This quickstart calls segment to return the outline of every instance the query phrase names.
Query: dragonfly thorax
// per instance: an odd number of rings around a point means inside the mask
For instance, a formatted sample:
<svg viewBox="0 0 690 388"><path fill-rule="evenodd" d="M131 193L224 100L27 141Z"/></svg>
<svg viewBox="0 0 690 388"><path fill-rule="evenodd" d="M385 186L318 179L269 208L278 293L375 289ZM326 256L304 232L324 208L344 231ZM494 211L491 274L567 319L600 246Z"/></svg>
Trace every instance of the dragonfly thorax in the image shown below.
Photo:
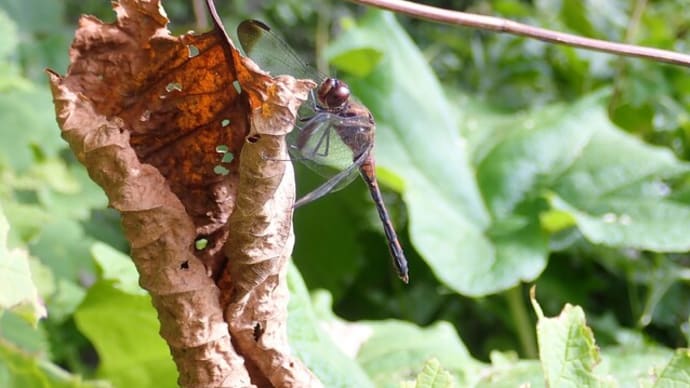
<svg viewBox="0 0 690 388"><path fill-rule="evenodd" d="M317 87L317 96L319 105L328 110L338 109L348 102L351 94L348 86L346 83L335 78L327 78Z"/></svg>

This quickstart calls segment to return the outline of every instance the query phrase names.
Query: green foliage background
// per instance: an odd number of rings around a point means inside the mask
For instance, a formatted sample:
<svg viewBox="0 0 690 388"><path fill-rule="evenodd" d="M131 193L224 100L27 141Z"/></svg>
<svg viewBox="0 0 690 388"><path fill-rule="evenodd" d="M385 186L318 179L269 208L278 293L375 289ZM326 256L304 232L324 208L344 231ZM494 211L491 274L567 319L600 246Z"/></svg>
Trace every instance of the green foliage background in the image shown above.
<svg viewBox="0 0 690 388"><path fill-rule="evenodd" d="M690 386L690 255L690 193L688 186L690 147L690 74L688 69L578 50L515 37L403 18L342 3L290 1L219 2L217 7L230 31L244 18L259 18L270 25L319 69L342 76L377 118L377 160L387 202L410 259L411 284L404 287L393 274L377 216L360 181L298 211L295 218L297 241L291 273L290 338L294 350L327 386L439 386L559 386L571 382L579 386ZM115 18L107 1L0 0L0 386L174 386L177 377L166 346L157 335L158 323L146 293L139 289L117 216L60 139L43 67L66 72L67 54L79 14L88 13L110 22ZM690 52L685 0L651 2L635 13L636 1L505 0L457 2L458 7L586 36ZM174 33L199 28L190 1L164 0ZM299 169L298 189L305 193L319 178ZM335 350L338 337L350 339L340 347L354 352ZM535 283L539 302L527 296Z"/></svg>

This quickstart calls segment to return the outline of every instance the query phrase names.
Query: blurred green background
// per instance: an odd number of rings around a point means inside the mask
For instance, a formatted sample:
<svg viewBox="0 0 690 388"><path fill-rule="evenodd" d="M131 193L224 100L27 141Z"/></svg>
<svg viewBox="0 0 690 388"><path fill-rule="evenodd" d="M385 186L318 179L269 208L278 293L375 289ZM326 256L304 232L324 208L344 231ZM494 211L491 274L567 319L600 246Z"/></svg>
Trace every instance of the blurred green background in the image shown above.
<svg viewBox="0 0 690 388"><path fill-rule="evenodd" d="M243 19L257 18L268 24L322 73L335 74L348 82L356 96L370 108L378 123L376 153L385 199L410 261L410 285L403 285L393 273L381 227L364 185L360 182L298 210L295 217L296 244L291 282L291 344L327 386L397 386L398 381L414 379L431 356L462 386L513 386L529 380L537 387L549 378L543 347L556 336L534 328L537 318L528 299L528 288L535 283L539 302L547 316L558 314L566 303L581 306L604 358L599 372L613 374L621 386L642 381L650 368L663 368L675 349L688 347L690 332L690 193L688 189L690 122L690 71L686 68L590 52L511 36L399 17L341 1L217 1L217 7L229 32ZM147 295L139 289L116 212L110 209L101 190L93 184L59 136L44 67L66 73L69 48L80 14L90 14L109 22L115 19L109 1L0 0L0 241L0 386L169 386L177 379ZM591 37L690 53L688 1L470 0L427 4L508 18L529 24ZM164 0L172 34L211 29L204 9L195 13L193 0ZM368 333L354 359L335 354L325 323L347 329L338 336L356 341L359 327ZM305 193L321 179L298 165L298 192ZM574 336L594 350L588 336Z"/></svg>

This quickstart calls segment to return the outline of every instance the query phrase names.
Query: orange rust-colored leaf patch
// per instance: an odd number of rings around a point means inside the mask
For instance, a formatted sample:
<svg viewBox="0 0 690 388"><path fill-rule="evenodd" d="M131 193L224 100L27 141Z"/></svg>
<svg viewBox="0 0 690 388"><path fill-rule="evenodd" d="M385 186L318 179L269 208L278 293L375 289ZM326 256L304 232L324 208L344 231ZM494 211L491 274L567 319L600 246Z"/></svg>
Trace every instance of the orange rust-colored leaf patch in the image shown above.
<svg viewBox="0 0 690 388"><path fill-rule="evenodd" d="M228 42L215 31L199 35L189 34L178 37L170 36L166 28L167 20L159 11L159 2L138 2L129 0L120 2L116 7L119 19L112 25L88 16L82 18L70 52L71 65L67 75L60 81L63 86L82 95L89 100L96 114L118 121L118 126L130 135L130 143L140 161L153 166L165 177L168 185L184 205L193 220L199 235L207 239L210 244L204 251L208 256L205 261L216 273L220 268L219 247L216 243L224 241L227 231L221 229L232 210L236 190L238 155L248 129L248 107L246 99L236 88L236 70L233 58L228 58Z"/></svg>

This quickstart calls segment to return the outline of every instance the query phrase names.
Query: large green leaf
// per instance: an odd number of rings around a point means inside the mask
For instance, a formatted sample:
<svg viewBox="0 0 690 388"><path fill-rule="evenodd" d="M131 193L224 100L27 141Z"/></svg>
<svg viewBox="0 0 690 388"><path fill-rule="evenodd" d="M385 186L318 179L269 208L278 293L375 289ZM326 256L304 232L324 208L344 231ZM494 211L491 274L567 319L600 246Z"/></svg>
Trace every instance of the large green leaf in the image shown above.
<svg viewBox="0 0 690 388"><path fill-rule="evenodd" d="M377 66L367 77L350 80L351 86L372 111L378 121L377 144L377 156L382 166L400 176L404 182L402 194L409 211L411 240L440 280L456 291L471 295L484 295L511 287L523 280L532 280L542 271L546 263L547 241L533 213L524 212L516 217L517 222L490 225L489 214L480 195L464 141L458 134L458 110L450 105L439 83L419 51L390 14L370 11L357 27L346 32L330 49L336 65L346 61L348 53L359 56L367 46L383 53ZM539 205L535 203L522 210Z"/></svg>
<svg viewBox="0 0 690 388"><path fill-rule="evenodd" d="M82 226L77 222L68 218L50 220L43 225L39 237L31 244L31 252L42 260L43 264L51 268L56 277L62 277L78 283L84 276L92 275L93 265L89 251L92 241L85 233Z"/></svg>
<svg viewBox="0 0 690 388"><path fill-rule="evenodd" d="M516 354L504 354L494 350L491 354L491 365L480 372L480 379L475 386L477 388L505 388L520 387L541 388L545 386L542 368L538 360L519 360Z"/></svg>
<svg viewBox="0 0 690 388"><path fill-rule="evenodd" d="M530 196L535 196L565 171L578 158L594 133L611 125L601 108L603 95L599 94L585 99L571 106L558 106L540 109L536 111L518 115L510 121L497 126L481 129L492 135L484 141L492 146L478 163L477 176L482 192L490 210L496 219L506 218L514 212L516 206Z"/></svg>
<svg viewBox="0 0 690 388"><path fill-rule="evenodd" d="M684 348L686 349L678 349L675 353L673 357L661 372L653 387L657 388L678 386L679 387L690 384L690 349Z"/></svg>
<svg viewBox="0 0 690 388"><path fill-rule="evenodd" d="M571 167L555 184L553 189L556 194L550 198L553 207L571 214L584 235L591 241L617 247L628 247L660 251L685 251L690 249L690 206L669 196L671 189L663 180L688 172L690 166L677 160L669 150L648 145L623 133L612 125L605 125L598 129L577 160Z"/></svg>
<svg viewBox="0 0 690 388"><path fill-rule="evenodd" d="M404 182L403 196L409 210L411 240L439 278L456 290L468 293L480 293L496 289L495 284L467 285L475 266L485 267L493 262L494 248L482 232L489 224L489 219L475 182L463 141L457 133L457 119L455 110L449 104L437 80L419 51L390 13L368 12L357 27L349 30L330 48L331 55L342 62L349 51L359 55L368 47L383 54L377 67L365 78L349 79L351 87L374 114L378 123L376 153L380 164L402 178ZM358 50L353 47L351 36L359 45ZM414 278L414 268L410 277Z"/></svg>
<svg viewBox="0 0 690 388"><path fill-rule="evenodd" d="M417 377L414 385L410 384L409 387L420 388L450 388L455 386L450 373L443 369L439 361L436 358L428 360L424 367Z"/></svg>
<svg viewBox="0 0 690 388"><path fill-rule="evenodd" d="M139 275L133 262L129 256L103 243L95 242L91 248L94 259L98 265L101 273L101 279L108 281L112 281L112 285L116 288L129 294L136 295L147 295L146 291L139 286Z"/></svg>
<svg viewBox="0 0 690 388"><path fill-rule="evenodd" d="M426 328L422 328L409 323L400 321L378 321L362 322L373 331L371 335L362 346L357 355L358 360L378 387L396 387L400 381L412 379L421 371L426 361L432 358L437 358L441 365L453 375L454 380L458 386L466 386L477 378L481 364L472 358L452 326L446 322L438 322Z"/></svg>
<svg viewBox="0 0 690 388"><path fill-rule="evenodd" d="M2 142L0 142L0 165L8 165L17 170L25 170L34 162L35 154L38 150L45 156L56 156L58 152L67 146L59 137L59 130L55 121L54 112L49 91L33 86L23 90L16 89L0 92L0 128L2 128Z"/></svg>
<svg viewBox="0 0 690 388"><path fill-rule="evenodd" d="M353 184L343 190L334 193L326 199L312 203L300 208L295 212L294 223L296 239L293 257L302 277L310 288L327 288L336 300L340 298L354 276L362 267L364 263L362 248L357 235L358 229L352 225L362 225L361 208L361 203L365 198L361 185ZM296 167L298 187L303 188L315 183L316 175Z"/></svg>
<svg viewBox="0 0 690 388"><path fill-rule="evenodd" d="M564 201L551 200L552 206L571 217L587 238L596 243L666 251L690 250L686 218L690 215L690 208L679 202L660 201L661 194L653 194L654 183L661 178L677 176L688 169L665 151L646 145L619 130L608 119L604 105L608 92L595 93L570 106L558 105L509 116L501 122L466 111L467 121L479 121L472 131L485 133L471 136L477 170L475 182L463 141L456 133L458 111L452 108L420 53L389 14L371 11L330 48L330 56L342 71L350 71L351 61L360 60L364 52L373 52L366 76L349 80L353 90L371 109L378 121L377 155L381 164L402 178L404 198L409 210L411 240L439 279L456 291L470 295L485 295L534 279L543 271L548 254L547 237L537 216L546 209L539 199L551 192L566 196Z"/></svg>
<svg viewBox="0 0 690 388"><path fill-rule="evenodd" d="M600 359L599 349L596 345L592 331L586 324L584 312L581 307L567 304L558 317L551 318L545 317L538 303L533 298L532 302L538 317L537 332L539 347L539 354L543 369L547 386L558 387L614 387L617 383L609 376L602 376L599 372L594 370Z"/></svg>
<svg viewBox="0 0 690 388"><path fill-rule="evenodd" d="M295 267L291 264L288 273L288 284L291 295L288 310L288 334L291 347L295 353L304 363L320 380L327 387L373 387L372 383L356 362L341 352L331 338L321 328L304 282Z"/></svg>
<svg viewBox="0 0 690 388"><path fill-rule="evenodd" d="M616 378L621 387L635 386L642 387L647 387L651 386L655 383L666 368L673 373L678 372L673 365L673 358L674 354L673 350L656 346L648 346L640 345L634 346L630 345L602 349L602 360L601 369L606 371Z"/></svg>
<svg viewBox="0 0 690 388"><path fill-rule="evenodd" d="M110 281L99 281L90 288L85 299L74 314L75 322L82 333L89 338L98 352L100 361L99 368L99 376L111 380L116 387L150 387L175 386L177 374L175 366L172 361L168 347L158 334L159 322L148 295L131 294L118 289Z"/></svg>
<svg viewBox="0 0 690 388"><path fill-rule="evenodd" d="M26 1L18 0L0 0L0 7L5 9L7 12L22 30L36 33L40 32L47 33L55 32L63 28L62 22L62 18L64 11L64 5L59 2L50 2L46 3L40 0L30 0Z"/></svg>
<svg viewBox="0 0 690 388"><path fill-rule="evenodd" d="M102 388L111 387L111 385L103 381L85 381L79 376L70 374L56 365L35 355L22 351L3 341L0 341L0 386L9 388L30 387L73 388Z"/></svg>
<svg viewBox="0 0 690 388"><path fill-rule="evenodd" d="M4 309L11 309L35 325L40 318L46 316L46 309L39 297L37 288L32 277L28 252L18 248L14 249L10 249L7 244L7 237L9 230L9 225L3 211L2 207L0 207L0 315Z"/></svg>

